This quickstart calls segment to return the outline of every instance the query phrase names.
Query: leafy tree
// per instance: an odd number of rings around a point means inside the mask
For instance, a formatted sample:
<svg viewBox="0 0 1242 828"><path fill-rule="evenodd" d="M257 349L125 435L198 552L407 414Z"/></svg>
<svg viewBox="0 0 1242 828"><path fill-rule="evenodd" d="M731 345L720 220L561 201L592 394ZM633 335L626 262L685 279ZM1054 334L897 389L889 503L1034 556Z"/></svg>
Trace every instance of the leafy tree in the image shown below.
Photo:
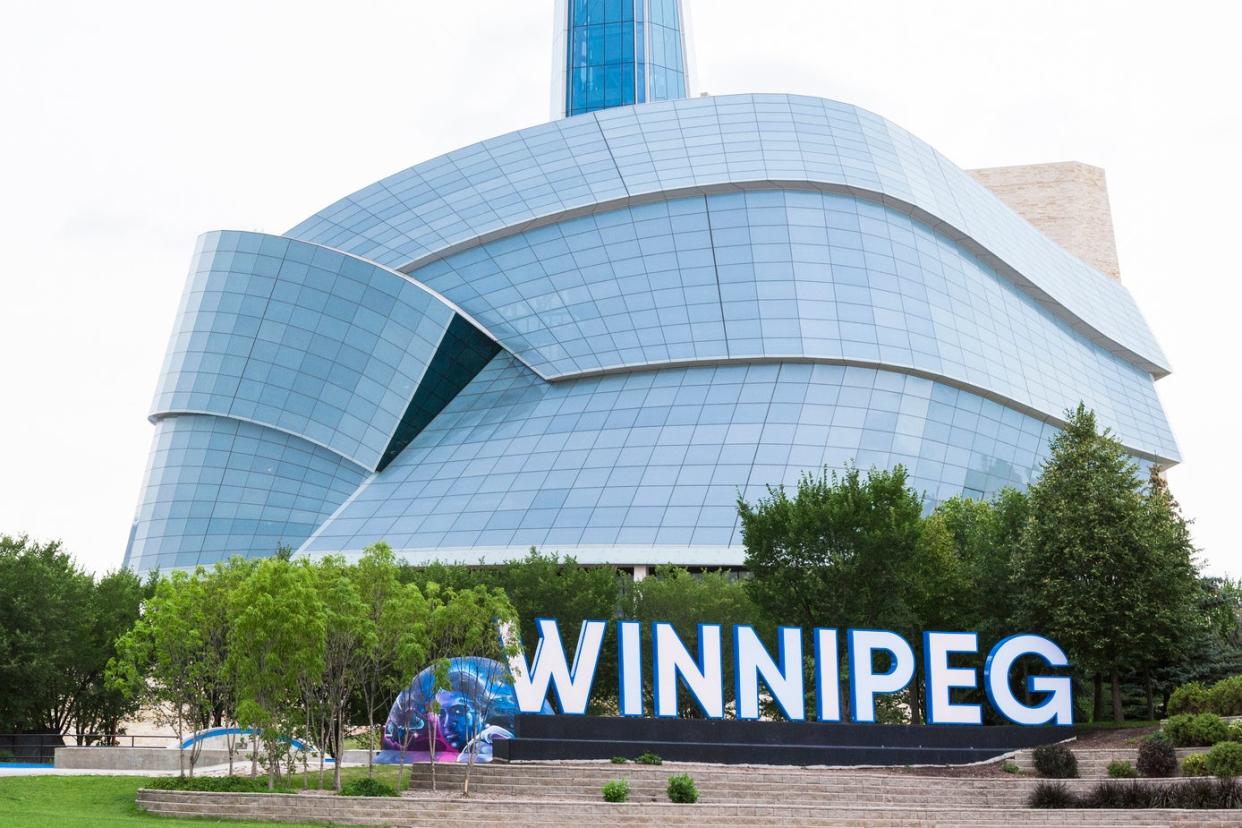
<svg viewBox="0 0 1242 828"><path fill-rule="evenodd" d="M107 734L103 737L114 743L121 721L137 712L139 704L136 698L108 685L105 679L107 665L117 652L116 643L137 621L141 604L146 594L143 584L130 570L122 569L104 576L91 588L86 619L88 627L80 632L82 639L77 658L70 668L74 681L73 728L79 744L88 744L95 740L94 734Z"/></svg>
<svg viewBox="0 0 1242 828"><path fill-rule="evenodd" d="M238 720L253 728L264 744L267 762L269 789L274 789L278 768L282 735L301 723L298 708L299 682L322 671L326 620L323 602L317 591L314 570L305 562L292 563L275 558L260 561L232 596L231 607L235 619L229 646L229 666L237 680Z"/></svg>
<svg viewBox="0 0 1242 828"><path fill-rule="evenodd" d="M188 754L183 746L187 735L207 725L211 714L210 687L215 679L207 673L212 663L203 657L206 601L201 571L194 577L179 571L160 581L153 596L145 602L143 613L133 628L117 642L117 656L108 664L109 686L126 697L137 699L155 708L157 721L173 726L179 745L181 774L185 775L187 757L189 773L192 777L201 749L201 743L194 743Z"/></svg>
<svg viewBox="0 0 1242 828"><path fill-rule="evenodd" d="M669 622L688 646L693 648L699 622L709 621L723 626L722 650L730 652L733 625L750 624L775 654L774 626L761 619L761 613L749 595L744 578L728 572L716 571L694 574L682 567L662 566L648 577L629 586L624 604L628 618L644 622L641 628L643 653L652 654L652 621ZM698 711L684 687L678 692L678 708L683 716L698 716ZM654 677L644 669L643 680L643 696L646 709L654 708ZM731 659L724 659L722 682L725 688L735 687L734 666ZM604 645L602 655L617 648Z"/></svg>
<svg viewBox="0 0 1242 828"><path fill-rule="evenodd" d="M360 674L360 686L368 727L368 740L376 739L375 716L394 693L405 687L427 655L426 623L430 608L417 584L400 582L400 570L390 546L381 542L366 548L362 557L350 571L364 606L372 634L370 645L364 654ZM368 753L368 774L373 774L373 752Z"/></svg>
<svg viewBox="0 0 1242 828"><path fill-rule="evenodd" d="M83 688L81 665L90 659L87 631L92 625L91 578L75 564L57 540L41 545L25 536L13 537L0 535L0 688L0 729L65 734L71 726L77 695Z"/></svg>
<svg viewBox="0 0 1242 828"><path fill-rule="evenodd" d="M533 653L538 640L536 618L559 619L563 640L576 642L583 620L609 620L616 617L621 597L621 574L613 567L587 567L580 565L571 557L560 558L553 554L542 554L532 547L526 558L504 564L474 581L503 589L518 614L521 641L527 653ZM592 699L592 713L601 713L615 706L617 687L617 648L605 642L598 665L596 684L597 690Z"/></svg>
<svg viewBox="0 0 1242 828"><path fill-rule="evenodd" d="M1016 563L1020 602L1028 622L1060 643L1079 667L1112 677L1113 719L1123 719L1120 680L1145 644L1143 628L1158 611L1146 577L1153 564L1150 523L1134 461L1116 439L1098 429L1094 414L1082 405L1068 413L1065 427L1051 442L1051 454L1029 494L1030 510Z"/></svg>
<svg viewBox="0 0 1242 828"><path fill-rule="evenodd" d="M803 476L792 499L783 488L769 488L768 495L753 506L744 500L738 502L747 565L754 577L747 583L753 601L770 619L796 623L804 628L880 626L904 630L913 623L909 571L921 534L922 498L908 487L905 468L898 466L890 471L871 470L865 477L854 467L841 475L824 473Z"/></svg>
<svg viewBox="0 0 1242 828"><path fill-rule="evenodd" d="M335 557L327 557L318 562L315 573L317 590L325 612L325 627L322 663L319 670L309 672L309 685L319 691L311 697L323 699L322 717L329 727L321 727L320 731L326 738L320 742L320 771L322 788L323 753L330 743L335 758L333 777L334 789L339 792L341 788L340 773L346 711L350 699L363 685L369 659L376 647L376 627L371 621L369 607L362 598L343 561ZM308 706L308 719L314 716Z"/></svg>
<svg viewBox="0 0 1242 828"><path fill-rule="evenodd" d="M510 658L520 650L516 637L517 615L503 589L480 586L469 589L447 591L436 604L430 616L429 631L429 653L434 676L434 685L427 694L431 709L421 712L427 723L434 783L434 747L440 712L437 691L449 688L450 661L454 658L476 658L484 671L477 682L466 683L461 688L482 723L492 715L497 696L491 691L495 684L512 682L508 666ZM467 757L467 767L463 782L463 795L468 796L471 777L479 747L478 740L487 734L472 731L462 749Z"/></svg>

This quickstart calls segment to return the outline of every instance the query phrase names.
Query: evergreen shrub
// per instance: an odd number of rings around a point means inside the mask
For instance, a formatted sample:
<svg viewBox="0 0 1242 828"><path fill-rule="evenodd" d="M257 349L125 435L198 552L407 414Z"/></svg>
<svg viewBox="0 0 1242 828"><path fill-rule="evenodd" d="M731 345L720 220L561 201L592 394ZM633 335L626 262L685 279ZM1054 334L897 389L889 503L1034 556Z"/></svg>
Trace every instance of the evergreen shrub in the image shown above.
<svg viewBox="0 0 1242 828"><path fill-rule="evenodd" d="M1201 713L1199 714L1182 714L1171 717L1164 722L1163 731L1173 744L1180 747L1206 747L1227 740L1229 735L1228 728L1219 715L1212 713Z"/></svg>
<svg viewBox="0 0 1242 828"><path fill-rule="evenodd" d="M1069 748L1063 744L1053 744L1038 747L1034 750L1033 759L1037 771L1042 777L1059 779L1074 778L1078 777L1077 759Z"/></svg>
<svg viewBox="0 0 1242 828"><path fill-rule="evenodd" d="M1208 772L1217 777L1234 777L1242 775L1242 744L1228 741L1222 741L1211 748L1206 755L1206 765Z"/></svg>

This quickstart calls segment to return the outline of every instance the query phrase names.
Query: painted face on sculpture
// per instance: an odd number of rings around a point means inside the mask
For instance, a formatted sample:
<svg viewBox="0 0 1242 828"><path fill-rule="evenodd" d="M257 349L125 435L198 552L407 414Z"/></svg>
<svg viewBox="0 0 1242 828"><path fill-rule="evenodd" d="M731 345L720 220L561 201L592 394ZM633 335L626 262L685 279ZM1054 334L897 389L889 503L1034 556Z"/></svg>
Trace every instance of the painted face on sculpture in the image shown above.
<svg viewBox="0 0 1242 828"><path fill-rule="evenodd" d="M443 691L437 694L437 700L440 704L439 725L445 741L453 748L460 751L464 748L479 729L480 716L473 702L462 693Z"/></svg>

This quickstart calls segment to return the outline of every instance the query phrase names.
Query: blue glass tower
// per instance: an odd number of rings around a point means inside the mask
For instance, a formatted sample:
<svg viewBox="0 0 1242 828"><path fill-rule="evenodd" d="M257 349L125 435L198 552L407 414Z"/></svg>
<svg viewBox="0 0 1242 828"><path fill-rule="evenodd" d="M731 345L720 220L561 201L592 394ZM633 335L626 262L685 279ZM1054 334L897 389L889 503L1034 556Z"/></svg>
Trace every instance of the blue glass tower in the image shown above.
<svg viewBox="0 0 1242 828"><path fill-rule="evenodd" d="M561 115L577 115L612 107L683 98L687 95L683 10L681 0L564 0L558 7L558 21L565 47L562 77Z"/></svg>

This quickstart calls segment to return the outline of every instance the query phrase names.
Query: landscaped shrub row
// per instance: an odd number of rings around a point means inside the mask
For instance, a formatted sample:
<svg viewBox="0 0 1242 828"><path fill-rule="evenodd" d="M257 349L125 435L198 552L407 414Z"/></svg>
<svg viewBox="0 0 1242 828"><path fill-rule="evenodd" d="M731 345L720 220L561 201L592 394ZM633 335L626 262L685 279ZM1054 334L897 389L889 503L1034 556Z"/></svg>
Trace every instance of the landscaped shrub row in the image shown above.
<svg viewBox="0 0 1242 828"><path fill-rule="evenodd" d="M1178 688L1171 694L1167 708L1169 715L1205 713L1212 713L1222 716L1242 716L1242 674L1221 680L1209 688L1198 682L1191 682Z"/></svg>
<svg viewBox="0 0 1242 828"><path fill-rule="evenodd" d="M1211 713L1201 713L1197 714L1180 714L1171 717L1164 722L1163 731L1174 745L1181 747L1206 747L1230 739L1230 729L1218 715Z"/></svg>
<svg viewBox="0 0 1242 828"><path fill-rule="evenodd" d="M396 789L390 784L377 779L366 777L362 777L341 785L341 796L376 797L394 797L398 795Z"/></svg>
<svg viewBox="0 0 1242 828"><path fill-rule="evenodd" d="M269 793L267 777L254 778L238 776L169 776L150 779L144 787L158 790L204 792L251 793ZM284 792L286 786L278 785L277 792Z"/></svg>
<svg viewBox="0 0 1242 828"><path fill-rule="evenodd" d="M1140 809L1156 808L1179 809L1232 809L1242 807L1242 783L1232 778L1216 779L1197 779L1174 783L1158 784L1107 780L1099 783L1084 794L1078 794L1070 790L1066 783L1042 781L1037 783L1028 801L1029 808Z"/></svg>

